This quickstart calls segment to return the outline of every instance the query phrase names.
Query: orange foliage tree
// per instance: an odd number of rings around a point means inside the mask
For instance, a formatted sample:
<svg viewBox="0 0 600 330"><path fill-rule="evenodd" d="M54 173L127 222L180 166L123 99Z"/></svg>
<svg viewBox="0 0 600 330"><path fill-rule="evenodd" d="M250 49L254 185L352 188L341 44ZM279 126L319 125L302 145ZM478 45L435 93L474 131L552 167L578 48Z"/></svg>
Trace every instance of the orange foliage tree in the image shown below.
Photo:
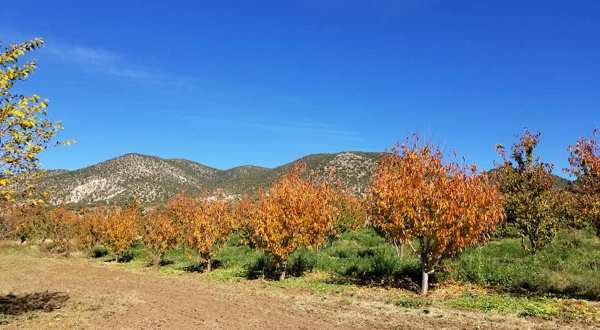
<svg viewBox="0 0 600 330"><path fill-rule="evenodd" d="M72 246L71 242L75 235L75 227L79 217L73 212L63 207L59 207L50 211L47 216L48 222L48 235L52 240L52 251L64 253L68 255Z"/></svg>
<svg viewBox="0 0 600 330"><path fill-rule="evenodd" d="M187 241L185 234L196 216L197 217L201 210L198 201L185 194L181 193L178 194L167 203L165 211L169 214L172 219L174 225L180 233L179 241L178 243L184 246Z"/></svg>
<svg viewBox="0 0 600 330"><path fill-rule="evenodd" d="M258 202L256 210L251 215L252 239L256 247L263 249L272 256L276 267L280 273L280 279L285 279L288 258L298 247L317 247L323 244L327 236L332 235L335 231L335 222L340 212L335 203L335 194L331 185L325 181L317 182L307 177L306 164L301 162L294 165L287 174L273 184L268 193L260 190L258 194Z"/></svg>
<svg viewBox="0 0 600 330"><path fill-rule="evenodd" d="M365 199L346 191L337 191L335 197L335 202L339 213L335 223L335 233L340 234L348 231L360 229L366 225L368 216Z"/></svg>
<svg viewBox="0 0 600 330"><path fill-rule="evenodd" d="M239 200L235 202L233 209L233 214L232 231L238 232L240 238L240 242L252 245L252 236L251 219L253 219L256 211L256 201L251 198L247 196L242 196Z"/></svg>
<svg viewBox="0 0 600 330"><path fill-rule="evenodd" d="M166 210L156 209L151 212L146 216L144 240L145 246L151 250L154 256L154 264L157 268L161 265L162 258L166 252L176 247L178 243L179 232L174 220Z"/></svg>
<svg viewBox="0 0 600 330"><path fill-rule="evenodd" d="M580 138L575 145L569 147L570 156L569 158L570 168L567 170L577 178L574 188L577 198L577 208L582 218L586 220L595 227L597 235L600 236L600 144L598 141L598 131L594 131L591 138Z"/></svg>
<svg viewBox="0 0 600 330"><path fill-rule="evenodd" d="M135 203L125 208L112 210L108 215L105 221L103 233L103 240L109 250L115 254L116 260L118 262L120 258L127 249L131 247L139 234L139 228L141 221L141 212L139 207Z"/></svg>
<svg viewBox="0 0 600 330"><path fill-rule="evenodd" d="M411 241L417 240L419 244L413 250L419 255L422 269L422 294L427 295L429 284L428 279L443 259L457 255L467 247L482 242L503 218L503 208L501 195L485 176L477 173L474 166L467 168L454 163L444 164L442 152L435 146L428 144L421 145L416 137L413 141L394 147L392 152L381 156L369 194L371 222L389 241L407 242L412 248Z"/></svg>
<svg viewBox="0 0 600 330"><path fill-rule="evenodd" d="M214 257L220 252L233 228L232 221L232 212L230 203L222 198L209 198L200 202L199 209L195 209L184 233L187 245L195 249L206 264L205 270L208 272L212 271L212 262Z"/></svg>
<svg viewBox="0 0 600 330"><path fill-rule="evenodd" d="M14 205L12 216L16 218L14 220L16 225L14 234L21 243L38 240L43 243L45 241L50 238L50 225L48 217L48 213L41 205L28 204L24 205Z"/></svg>
<svg viewBox="0 0 600 330"><path fill-rule="evenodd" d="M28 230L24 230L24 226L26 222L25 211L25 207L20 207L12 203L0 201L0 239L18 239L22 243L30 238Z"/></svg>
<svg viewBox="0 0 600 330"><path fill-rule="evenodd" d="M107 214L106 210L100 207L97 207L92 210L89 210L84 213L79 222L77 228L77 232L80 246L88 250L92 250L96 246L102 242L103 236L103 230L105 219L107 218Z"/></svg>

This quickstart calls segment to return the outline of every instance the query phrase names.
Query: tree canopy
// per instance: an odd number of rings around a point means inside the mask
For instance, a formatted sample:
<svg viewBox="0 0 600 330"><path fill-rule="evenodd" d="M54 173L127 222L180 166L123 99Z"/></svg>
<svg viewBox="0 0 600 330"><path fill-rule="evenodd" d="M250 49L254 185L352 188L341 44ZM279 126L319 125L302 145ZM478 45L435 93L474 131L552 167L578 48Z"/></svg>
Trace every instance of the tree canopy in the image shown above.
<svg viewBox="0 0 600 330"><path fill-rule="evenodd" d="M16 191L14 184L39 168L38 154L44 150L61 127L60 123L51 122L47 117L46 109L48 105L48 101L35 94L29 96L20 94L14 91L15 86L17 82L27 80L36 68L36 62L31 60L21 64L22 58L28 53L42 46L44 40L38 38L18 44L13 44L0 50L0 200L14 200Z"/></svg>

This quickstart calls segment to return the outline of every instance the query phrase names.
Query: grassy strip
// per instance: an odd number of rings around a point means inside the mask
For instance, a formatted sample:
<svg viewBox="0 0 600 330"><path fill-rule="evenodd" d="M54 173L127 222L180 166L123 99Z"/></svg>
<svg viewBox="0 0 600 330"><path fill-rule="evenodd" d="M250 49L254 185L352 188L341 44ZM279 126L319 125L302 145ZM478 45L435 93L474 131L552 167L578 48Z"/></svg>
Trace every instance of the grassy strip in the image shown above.
<svg viewBox="0 0 600 330"><path fill-rule="evenodd" d="M508 294L498 293L489 293L485 294L473 293L464 293L456 297L450 298L442 302L444 305L455 308L471 310L487 313L508 314L517 315L521 317L537 317L545 319L579 320L596 322L600 320L600 312L597 307L586 301L574 300L568 300L553 298L517 296Z"/></svg>

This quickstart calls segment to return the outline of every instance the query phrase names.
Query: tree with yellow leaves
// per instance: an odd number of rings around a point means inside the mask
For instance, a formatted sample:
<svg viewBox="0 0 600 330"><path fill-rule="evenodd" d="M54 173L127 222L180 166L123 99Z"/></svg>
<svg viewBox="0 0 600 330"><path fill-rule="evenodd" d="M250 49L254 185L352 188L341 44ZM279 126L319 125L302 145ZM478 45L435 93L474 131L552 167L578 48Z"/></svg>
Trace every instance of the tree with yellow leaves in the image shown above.
<svg viewBox="0 0 600 330"><path fill-rule="evenodd" d="M456 255L468 247L482 242L494 228L504 217L502 198L495 186L488 182L487 177L477 173L475 167L465 167L454 163L444 164L442 152L435 146L428 144L420 144L417 137L412 141L408 141L404 144L394 147L391 153L384 154L380 159L369 194L371 222L390 242L400 242L409 244L420 258L422 273L422 295L426 295L429 287L429 275L433 273L443 260ZM411 246L414 240L418 241L418 247Z"/></svg>
<svg viewBox="0 0 600 330"><path fill-rule="evenodd" d="M101 207L97 207L91 210L88 210L84 213L77 226L77 231L80 246L91 251L96 246L102 242L103 236L103 229L106 218L107 220L108 211Z"/></svg>
<svg viewBox="0 0 600 330"><path fill-rule="evenodd" d="M103 230L103 241L107 246L107 248L115 255L117 263L123 254L123 253L132 246L139 234L139 227L141 223L141 211L137 204L134 203L125 208L117 209L110 211L106 219Z"/></svg>
<svg viewBox="0 0 600 330"><path fill-rule="evenodd" d="M173 224L181 234L178 243L184 246L187 241L185 234L190 226L191 222L197 217L201 210L198 201L185 194L180 193L167 202L165 210L171 218L173 222Z"/></svg>
<svg viewBox="0 0 600 330"><path fill-rule="evenodd" d="M42 46L44 41L38 38L18 44L13 44L0 50L0 141L3 141L0 145L0 200L14 200L16 190L14 184L27 182L31 173L39 168L38 154L46 148L58 130L62 128L60 124L51 122L46 118L46 109L49 102L36 95L26 96L12 92L16 82L26 80L36 70L36 61L30 61L20 65L19 60L28 53ZM24 189L25 193L30 190Z"/></svg>
<svg viewBox="0 0 600 330"><path fill-rule="evenodd" d="M335 224L335 234L338 235L348 231L361 229L366 225L368 216L365 199L357 196L347 191L339 190L335 192L334 200L339 212Z"/></svg>
<svg viewBox="0 0 600 330"><path fill-rule="evenodd" d="M160 267L164 254L177 246L178 242L179 232L177 227L173 219L170 215L167 210L157 209L152 211L146 215L144 240L145 246L149 248L152 252L154 257L154 265L157 269Z"/></svg>
<svg viewBox="0 0 600 330"><path fill-rule="evenodd" d="M52 241L52 250L56 252L65 253L67 256L71 250L72 245L72 241L75 236L75 230L78 219L78 216L73 212L63 207L59 207L50 211L47 216L48 222L48 235Z"/></svg>
<svg viewBox="0 0 600 330"><path fill-rule="evenodd" d="M336 195L331 185L325 180L317 182L308 178L305 162L299 162L292 167L289 172L271 186L269 192L259 191L256 211L251 213L252 238L255 246L263 249L272 256L280 275L281 280L285 279L289 255L302 246L316 248L324 243L326 237L332 235L335 231L336 220L339 215L339 210L336 204Z"/></svg>
<svg viewBox="0 0 600 330"><path fill-rule="evenodd" d="M240 243L252 245L252 238L251 218L252 220L256 211L256 201L248 196L243 196L233 204L233 216L232 231L237 232L239 235Z"/></svg>
<svg viewBox="0 0 600 330"><path fill-rule="evenodd" d="M212 271L212 265L214 257L217 256L227 240L228 236L233 231L233 214L230 203L223 198L216 198L212 197L200 201L199 208L194 213L190 221L185 229L185 236L187 245L195 249L206 264L205 270L208 272Z"/></svg>

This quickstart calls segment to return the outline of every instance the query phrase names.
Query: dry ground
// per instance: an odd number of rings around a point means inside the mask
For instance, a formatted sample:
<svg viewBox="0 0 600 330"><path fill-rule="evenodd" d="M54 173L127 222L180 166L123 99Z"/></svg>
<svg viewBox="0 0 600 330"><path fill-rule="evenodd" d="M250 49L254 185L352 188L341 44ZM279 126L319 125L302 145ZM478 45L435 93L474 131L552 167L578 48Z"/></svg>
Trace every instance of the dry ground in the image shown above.
<svg viewBox="0 0 600 330"><path fill-rule="evenodd" d="M440 308L405 309L380 301L354 295L317 294L303 290L275 288L259 280L236 283L224 283L200 277L196 274L163 274L150 269L135 269L74 257L68 259L6 253L0 253L0 328L45 328L152 329L159 328L170 329L199 328L222 329L490 329L542 329L595 327L589 324L559 324L543 320L481 314Z"/></svg>

